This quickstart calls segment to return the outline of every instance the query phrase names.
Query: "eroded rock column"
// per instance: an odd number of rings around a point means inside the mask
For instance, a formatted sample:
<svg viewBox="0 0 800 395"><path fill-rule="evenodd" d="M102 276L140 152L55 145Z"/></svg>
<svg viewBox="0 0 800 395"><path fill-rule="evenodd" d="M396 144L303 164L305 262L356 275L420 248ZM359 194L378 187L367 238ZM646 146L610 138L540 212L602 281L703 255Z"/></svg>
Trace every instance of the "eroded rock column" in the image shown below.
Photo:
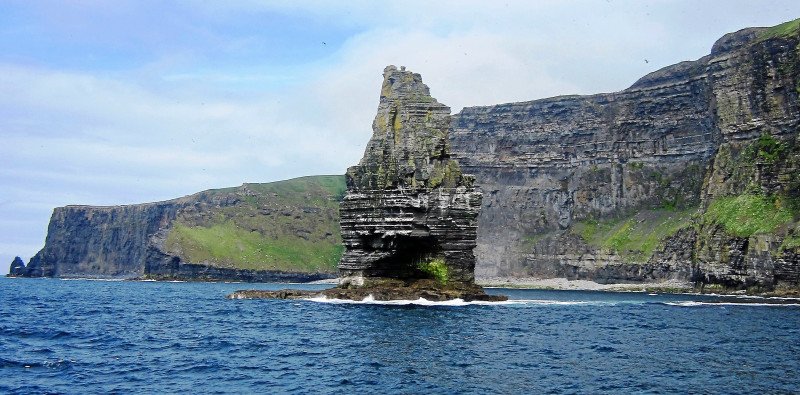
<svg viewBox="0 0 800 395"><path fill-rule="evenodd" d="M477 221L482 195L473 188L473 176L463 175L457 162L451 157L448 136L451 109L435 100L418 74L388 65L385 69L378 111L373 124L373 134L359 164L347 170L348 191L340 208L342 235L346 250L339 264L343 284L362 285L364 278L383 277L397 279L414 279L434 276L441 280L469 283L474 281L475 257L472 252L476 244Z"/></svg>

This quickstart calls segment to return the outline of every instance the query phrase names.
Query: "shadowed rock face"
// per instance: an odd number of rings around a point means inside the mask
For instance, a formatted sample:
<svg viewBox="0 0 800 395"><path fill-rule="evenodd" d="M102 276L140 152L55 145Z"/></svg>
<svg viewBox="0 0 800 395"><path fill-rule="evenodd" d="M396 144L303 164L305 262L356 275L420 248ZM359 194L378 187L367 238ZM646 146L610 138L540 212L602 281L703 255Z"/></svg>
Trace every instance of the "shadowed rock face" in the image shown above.
<svg viewBox="0 0 800 395"><path fill-rule="evenodd" d="M21 258L18 255L12 262L10 268L10 275L17 275L25 272L25 265Z"/></svg>
<svg viewBox="0 0 800 395"><path fill-rule="evenodd" d="M473 188L473 178L463 174L457 162L451 157L448 136L450 121L450 109L430 96L429 90L418 74L388 66L384 71L384 78L377 115L373 123L373 135L359 164L348 169L346 174L348 191L340 207L342 235L346 250L339 264L344 283L363 284L363 276L410 279L426 277L419 267L428 262L444 262L448 281L473 282L475 259L472 251L476 244L477 221L482 195Z"/></svg>

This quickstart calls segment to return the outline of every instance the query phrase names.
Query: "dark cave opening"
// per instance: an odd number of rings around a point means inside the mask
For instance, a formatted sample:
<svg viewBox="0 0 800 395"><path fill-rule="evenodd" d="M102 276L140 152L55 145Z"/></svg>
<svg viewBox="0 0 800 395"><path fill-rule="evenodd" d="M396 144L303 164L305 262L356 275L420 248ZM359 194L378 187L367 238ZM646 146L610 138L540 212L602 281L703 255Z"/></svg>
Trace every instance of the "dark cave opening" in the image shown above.
<svg viewBox="0 0 800 395"><path fill-rule="evenodd" d="M376 276L388 277L406 280L415 279L426 278L426 274L419 270L418 265L441 255L441 248L434 238L429 236L427 237L393 236L391 240L386 245L390 246L394 253L390 256L377 262L374 267Z"/></svg>

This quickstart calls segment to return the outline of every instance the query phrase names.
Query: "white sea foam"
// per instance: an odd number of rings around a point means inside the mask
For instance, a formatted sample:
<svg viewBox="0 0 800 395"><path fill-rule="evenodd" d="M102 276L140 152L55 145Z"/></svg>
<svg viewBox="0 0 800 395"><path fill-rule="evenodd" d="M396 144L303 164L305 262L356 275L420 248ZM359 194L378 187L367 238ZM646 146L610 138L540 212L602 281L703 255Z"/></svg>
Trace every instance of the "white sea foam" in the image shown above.
<svg viewBox="0 0 800 395"><path fill-rule="evenodd" d="M75 277L77 278L59 278L59 280L64 281L91 281L112 282L117 282L126 281L126 279L118 278L79 278Z"/></svg>
<svg viewBox="0 0 800 395"><path fill-rule="evenodd" d="M687 307L712 306L758 306L781 307L796 307L800 306L800 303L759 303L737 302L710 302L688 301L683 301L681 302L665 302L665 304L674 306Z"/></svg>
<svg viewBox="0 0 800 395"><path fill-rule="evenodd" d="M467 302L462 299L456 299L445 301L432 301L422 298L415 300L397 300L385 301L375 300L372 295L368 295L367 297L360 301L349 300L345 299L333 299L323 296L305 299L313 302L337 304L355 304L378 305L408 305L431 306L459 306L482 305L486 306L509 305L583 305L612 304L603 302L577 301L536 300L510 299L512 300L494 302L486 301L473 301Z"/></svg>

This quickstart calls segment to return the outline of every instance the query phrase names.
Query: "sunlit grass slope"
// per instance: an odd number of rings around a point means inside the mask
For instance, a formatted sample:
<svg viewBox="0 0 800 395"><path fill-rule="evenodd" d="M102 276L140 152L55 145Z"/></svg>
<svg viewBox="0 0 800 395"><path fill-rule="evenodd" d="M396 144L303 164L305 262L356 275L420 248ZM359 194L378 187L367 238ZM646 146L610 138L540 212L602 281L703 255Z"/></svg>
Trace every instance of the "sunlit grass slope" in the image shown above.
<svg viewBox="0 0 800 395"><path fill-rule="evenodd" d="M180 256L183 261L230 268L311 272L333 272L343 251L339 226L339 203L346 190L344 176L312 176L283 181L261 184L245 184L240 187L208 191L209 201L184 210L173 225L165 244L167 252Z"/></svg>

